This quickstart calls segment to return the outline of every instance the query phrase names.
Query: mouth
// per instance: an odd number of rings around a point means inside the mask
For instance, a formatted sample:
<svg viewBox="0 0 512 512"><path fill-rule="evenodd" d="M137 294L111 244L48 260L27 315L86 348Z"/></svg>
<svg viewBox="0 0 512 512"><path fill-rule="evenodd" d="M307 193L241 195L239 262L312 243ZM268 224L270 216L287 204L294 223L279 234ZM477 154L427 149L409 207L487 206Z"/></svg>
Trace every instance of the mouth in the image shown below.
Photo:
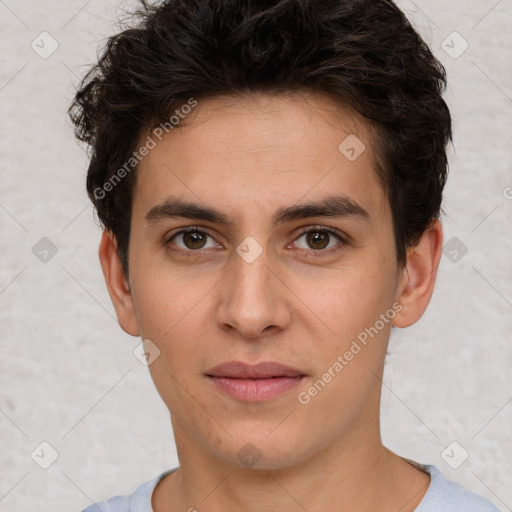
<svg viewBox="0 0 512 512"><path fill-rule="evenodd" d="M250 365L236 361L231 361L217 366L204 374L218 390L236 400L246 402L259 402L275 398L294 388L307 376L299 370L274 362L264 362L254 365Z"/></svg>

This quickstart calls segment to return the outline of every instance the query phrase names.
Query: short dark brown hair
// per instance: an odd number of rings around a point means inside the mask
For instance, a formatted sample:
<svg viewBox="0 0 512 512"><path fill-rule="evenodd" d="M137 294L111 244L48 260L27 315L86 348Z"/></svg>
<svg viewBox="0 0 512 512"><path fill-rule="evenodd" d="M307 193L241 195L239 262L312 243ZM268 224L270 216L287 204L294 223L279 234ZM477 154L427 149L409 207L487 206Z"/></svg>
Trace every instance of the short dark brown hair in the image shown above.
<svg viewBox="0 0 512 512"><path fill-rule="evenodd" d="M127 276L132 203L136 171L119 173L130 159L147 129L168 120L174 110L194 98L198 101L222 95L238 95L256 91L273 94L305 90L328 94L351 106L375 128L375 146L380 164L376 170L391 205L398 265L405 265L407 248L415 246L430 223L440 215L443 189L447 178L446 144L451 140L451 116L441 95L446 85L446 71L392 0L169 0L153 5L143 1L132 26L109 38L98 60L83 80L69 110L78 139L87 143L91 149L86 188L104 228L112 232L118 242L118 253Z"/></svg>

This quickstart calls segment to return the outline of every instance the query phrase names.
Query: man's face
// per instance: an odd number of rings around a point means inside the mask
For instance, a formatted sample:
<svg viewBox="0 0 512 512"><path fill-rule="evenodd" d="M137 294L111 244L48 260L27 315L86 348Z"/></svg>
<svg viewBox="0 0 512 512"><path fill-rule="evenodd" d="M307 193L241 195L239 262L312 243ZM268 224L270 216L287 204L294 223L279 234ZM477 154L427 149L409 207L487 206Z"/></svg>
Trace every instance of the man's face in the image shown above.
<svg viewBox="0 0 512 512"><path fill-rule="evenodd" d="M279 96L257 95L229 101L219 98L202 102L140 162L134 196L129 253L130 286L140 335L157 346L161 354L149 367L158 390L171 413L177 444L192 447L204 455L239 465L251 459L261 468L287 467L336 445L354 446L354 439L378 438L380 379L401 275L396 263L391 210L375 171L376 165L372 139L363 122L350 111L335 104L326 96ZM275 361L296 371L290 374L271 368L267 378L252 380L227 369L214 372L216 365L235 361L251 365ZM220 213L224 219L172 216L178 200ZM314 203L320 206L325 199L339 206L336 216L325 215L327 209L296 210L299 206ZM183 229L196 228L196 233L176 234Z"/></svg>

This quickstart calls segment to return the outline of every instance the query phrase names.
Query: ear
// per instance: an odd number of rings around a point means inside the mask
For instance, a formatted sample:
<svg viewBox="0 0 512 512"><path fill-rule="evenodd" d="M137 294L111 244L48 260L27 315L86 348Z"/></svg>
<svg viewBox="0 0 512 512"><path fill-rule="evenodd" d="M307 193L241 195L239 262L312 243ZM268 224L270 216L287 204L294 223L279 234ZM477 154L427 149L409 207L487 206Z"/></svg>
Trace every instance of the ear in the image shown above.
<svg viewBox="0 0 512 512"><path fill-rule="evenodd" d="M110 297L115 309L119 324L124 331L133 336L139 336L139 330L136 319L133 301L128 281L124 274L121 262L118 255L117 248L117 242L114 236L110 231L104 230L101 239L99 249L99 258Z"/></svg>
<svg viewBox="0 0 512 512"><path fill-rule="evenodd" d="M410 326L419 320L426 310L432 296L438 268L442 253L443 232L440 220L434 220L423 234L418 244L407 251L407 261L401 275L396 299L402 307L393 320L392 325L401 328Z"/></svg>

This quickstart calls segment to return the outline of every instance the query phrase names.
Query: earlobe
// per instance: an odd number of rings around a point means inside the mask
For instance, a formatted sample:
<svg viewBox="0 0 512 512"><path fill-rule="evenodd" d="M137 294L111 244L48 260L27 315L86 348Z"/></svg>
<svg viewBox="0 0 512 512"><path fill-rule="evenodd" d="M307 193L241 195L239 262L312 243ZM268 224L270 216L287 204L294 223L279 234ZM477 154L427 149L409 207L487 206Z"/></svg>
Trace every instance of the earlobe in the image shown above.
<svg viewBox="0 0 512 512"><path fill-rule="evenodd" d="M393 320L393 327L407 327L418 321L424 313L431 299L433 292L438 268L442 253L443 232L440 220L434 220L423 234L418 244L407 251L407 262L402 272L402 276L398 291L397 300L403 307Z"/></svg>
<svg viewBox="0 0 512 512"><path fill-rule="evenodd" d="M111 232L104 230L101 239L98 254L110 297L115 309L119 324L124 331L133 336L139 336L139 330L136 319L133 301L128 281L125 276L122 265L117 252L117 243L114 236Z"/></svg>

